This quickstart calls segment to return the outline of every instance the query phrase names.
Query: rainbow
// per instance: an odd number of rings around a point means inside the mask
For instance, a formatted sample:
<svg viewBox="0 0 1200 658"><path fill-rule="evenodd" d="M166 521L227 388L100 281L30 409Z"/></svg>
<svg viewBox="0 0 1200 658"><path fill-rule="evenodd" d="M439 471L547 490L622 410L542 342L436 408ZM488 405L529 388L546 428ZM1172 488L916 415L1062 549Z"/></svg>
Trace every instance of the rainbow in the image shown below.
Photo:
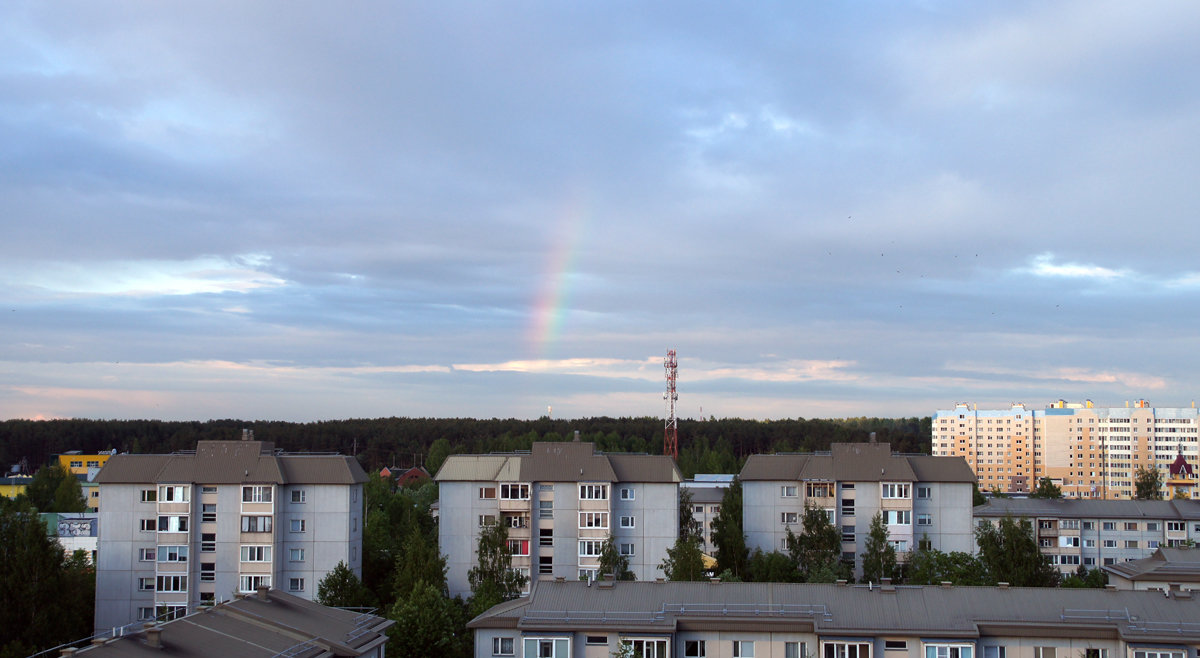
<svg viewBox="0 0 1200 658"><path fill-rule="evenodd" d="M560 337L570 309L571 282L575 277L573 270L576 264L587 214L581 192L570 195L558 222L556 235L546 255L545 268L538 281L540 285L531 316L528 336L529 348L534 358L546 358Z"/></svg>

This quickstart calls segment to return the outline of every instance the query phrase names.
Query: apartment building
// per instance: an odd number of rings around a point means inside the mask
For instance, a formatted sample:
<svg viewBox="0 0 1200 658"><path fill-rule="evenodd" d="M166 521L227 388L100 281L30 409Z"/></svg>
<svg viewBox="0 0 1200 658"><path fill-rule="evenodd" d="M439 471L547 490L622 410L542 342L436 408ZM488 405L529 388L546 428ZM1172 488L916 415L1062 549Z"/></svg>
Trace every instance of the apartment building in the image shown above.
<svg viewBox="0 0 1200 658"><path fill-rule="evenodd" d="M749 548L767 551L786 550L787 530L800 534L806 505L822 508L842 534L843 560L855 563L856 573L861 573L861 555L872 518L882 512L890 541L900 556L921 546L944 551L972 551L974 545L971 513L974 475L961 457L892 454L887 443L833 444L829 453L753 455L748 458L740 476L743 488L743 527Z"/></svg>
<svg viewBox="0 0 1200 658"><path fill-rule="evenodd" d="M712 524L719 513L724 496L736 475L732 474L696 474L693 479L681 483L681 491L686 489L691 495L691 516L699 525L702 539L701 544L702 553L712 556L716 549L711 543Z"/></svg>
<svg viewBox="0 0 1200 658"><path fill-rule="evenodd" d="M254 593L259 586L275 587L305 599L314 598L317 584L340 560L361 576L364 471L354 458L330 454L299 454L276 451L271 442L243 441L199 441L195 450L155 455L114 455L97 476L105 503L99 514L101 532L97 558L96 625L98 632L135 621L185 614L200 605L228 599L236 593Z"/></svg>
<svg viewBox="0 0 1200 658"><path fill-rule="evenodd" d="M608 658L624 643L642 658L1019 658L1194 658L1200 643L1200 599L1187 592L1157 592L1108 590L815 584L684 582L540 582L529 597L494 607L467 624L474 634L477 658Z"/></svg>
<svg viewBox="0 0 1200 658"><path fill-rule="evenodd" d="M1159 548L1188 546L1200 541L1200 501L1190 500L1149 501L1129 500L1050 499L992 499L987 504L975 507L973 513L977 524L985 520L995 523L1006 516L1028 520L1033 527L1040 549L1065 576L1073 573L1081 566L1091 569L1133 561L1149 557Z"/></svg>
<svg viewBox="0 0 1200 658"><path fill-rule="evenodd" d="M1032 409L1022 404L1013 404L1007 409L980 409L962 402L952 409L936 411L932 418L933 455L964 457L976 474L981 491L1030 492L1042 478L1051 478L1069 498L1129 499L1135 494L1135 476L1139 467L1159 470L1164 482L1172 478L1171 465L1181 458L1186 467L1182 477L1163 489L1164 495L1173 495L1178 488L1187 492L1195 481L1195 467L1200 459L1200 418L1195 407L1174 408L1152 407L1147 400L1136 400L1131 406L1100 408L1087 401L1077 404L1060 400L1044 409Z"/></svg>
<svg viewBox="0 0 1200 658"><path fill-rule="evenodd" d="M590 442L535 442L529 452L476 455L455 455L448 457L434 478L439 484L439 546L447 561L447 581L451 595L470 593L467 572L477 564L478 539L482 528L499 522L507 527L514 568L534 580L562 577L574 580L596 578L602 544L611 534L621 554L629 559L630 568L640 581L662 575L659 565L678 535L678 490L682 477L673 460L666 456L598 453Z"/></svg>
<svg viewBox="0 0 1200 658"><path fill-rule="evenodd" d="M1150 557L1103 567L1109 578L1109 583L1118 589L1139 590L1156 590L1165 592L1175 590L1200 590L1200 550L1193 548L1159 548Z"/></svg>

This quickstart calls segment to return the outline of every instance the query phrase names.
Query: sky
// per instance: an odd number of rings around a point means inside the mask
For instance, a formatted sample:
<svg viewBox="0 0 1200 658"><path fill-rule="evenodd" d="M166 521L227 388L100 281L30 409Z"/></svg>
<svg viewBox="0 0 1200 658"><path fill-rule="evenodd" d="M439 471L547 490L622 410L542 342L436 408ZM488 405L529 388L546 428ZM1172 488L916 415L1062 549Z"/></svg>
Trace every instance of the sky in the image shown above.
<svg viewBox="0 0 1200 658"><path fill-rule="evenodd" d="M0 418L315 419L403 417L663 416L665 352L678 352L678 417L765 418L927 415L960 402L1041 407L1060 398L1115 407L1143 397L1156 406L1189 406L1197 396L1196 337L1199 324L1200 4L1189 1L746 3L694 2L17 2L0 3Z"/></svg>

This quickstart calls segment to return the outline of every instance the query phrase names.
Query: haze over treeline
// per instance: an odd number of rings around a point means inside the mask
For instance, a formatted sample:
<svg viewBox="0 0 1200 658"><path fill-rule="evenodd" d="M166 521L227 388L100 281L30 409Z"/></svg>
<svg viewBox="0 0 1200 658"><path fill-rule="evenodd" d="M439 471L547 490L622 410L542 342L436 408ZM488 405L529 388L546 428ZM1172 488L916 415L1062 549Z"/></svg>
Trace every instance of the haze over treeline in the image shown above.
<svg viewBox="0 0 1200 658"><path fill-rule="evenodd" d="M406 466L425 463L436 444L434 467L446 453L480 453L528 449L533 441L571 440L578 430L581 440L592 441L603 451L662 453L663 419L654 417L624 418L538 419L394 418L352 419L304 423L226 419L205 421L111 420L68 419L39 421L11 420L0 422L0 465L25 463L31 471L48 462L52 455L78 449L85 454L111 450L133 453L161 453L195 448L197 440L240 439L242 429L252 429L256 440L273 442L277 448L290 451L334 451L356 455L366 470L395 465ZM897 452L929 452L930 418L864 418L749 420L740 419L678 420L680 469L689 477L697 472L737 472L747 455L768 452L818 451L828 449L831 442L867 441L871 432Z"/></svg>

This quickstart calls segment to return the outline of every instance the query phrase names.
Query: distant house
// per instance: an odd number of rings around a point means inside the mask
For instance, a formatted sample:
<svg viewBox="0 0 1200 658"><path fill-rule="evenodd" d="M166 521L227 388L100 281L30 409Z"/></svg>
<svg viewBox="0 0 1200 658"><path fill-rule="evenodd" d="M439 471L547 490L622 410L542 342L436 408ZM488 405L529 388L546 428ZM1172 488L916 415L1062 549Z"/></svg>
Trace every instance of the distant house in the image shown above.
<svg viewBox="0 0 1200 658"><path fill-rule="evenodd" d="M1103 567L1109 578L1109 583L1120 589L1169 591L1174 590L1200 590L1200 550L1193 548L1159 548L1150 557Z"/></svg>
<svg viewBox="0 0 1200 658"><path fill-rule="evenodd" d="M432 476L427 470L419 466L408 468L407 469L400 467L385 467L381 469L379 474L381 478L393 480L395 486L402 487L419 482L431 480Z"/></svg>
<svg viewBox="0 0 1200 658"><path fill-rule="evenodd" d="M26 489L33 478L29 475L14 474L3 477L0 477L0 494L8 498L15 498L21 494L25 493Z"/></svg>

